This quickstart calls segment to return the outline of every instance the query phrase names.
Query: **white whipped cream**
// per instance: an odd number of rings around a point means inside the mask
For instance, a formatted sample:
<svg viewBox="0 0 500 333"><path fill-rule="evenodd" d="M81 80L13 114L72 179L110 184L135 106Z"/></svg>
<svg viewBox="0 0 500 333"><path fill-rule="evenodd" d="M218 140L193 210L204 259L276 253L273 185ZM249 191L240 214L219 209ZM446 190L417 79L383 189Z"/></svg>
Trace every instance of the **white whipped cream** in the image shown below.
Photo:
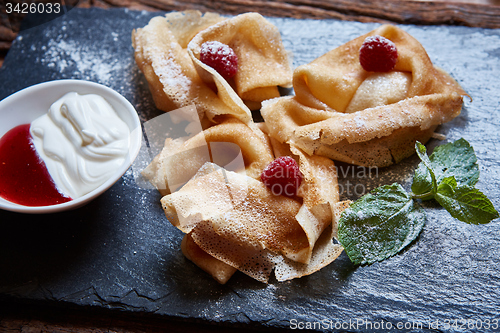
<svg viewBox="0 0 500 333"><path fill-rule="evenodd" d="M73 199L83 196L103 184L124 162L129 149L130 133L129 128L112 107L103 97L95 94L80 95L74 91L67 94L52 104L47 114L33 121L30 128L36 150L45 163L50 174L58 188Z"/></svg>

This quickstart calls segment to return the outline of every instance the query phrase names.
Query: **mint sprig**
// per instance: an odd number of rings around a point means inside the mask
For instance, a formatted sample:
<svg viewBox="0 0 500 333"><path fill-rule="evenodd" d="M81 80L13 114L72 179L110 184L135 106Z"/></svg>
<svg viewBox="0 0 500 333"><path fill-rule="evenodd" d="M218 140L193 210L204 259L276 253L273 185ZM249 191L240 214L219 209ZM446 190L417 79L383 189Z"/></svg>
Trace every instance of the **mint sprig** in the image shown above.
<svg viewBox="0 0 500 333"><path fill-rule="evenodd" d="M457 185L463 185L474 186L477 182L479 178L479 168L477 162L477 158L473 149L467 141L463 138L453 142L437 147L431 155L427 158L425 146L418 142L416 144L417 154L422 161L416 169L411 190L416 197L425 200L433 199L433 195L437 190L438 184L446 178L453 176L457 182Z"/></svg>
<svg viewBox="0 0 500 333"><path fill-rule="evenodd" d="M413 180L412 189L414 198L429 199L434 199L454 217L461 221L471 224L485 224L500 216L484 193L473 187L479 179L479 169L476 156L473 149L467 141L462 138L454 142L437 147L431 156L427 158L425 146L418 142L416 144L417 153L422 161L417 169ZM423 187L428 192L420 193ZM426 174L421 170L427 169Z"/></svg>
<svg viewBox="0 0 500 333"><path fill-rule="evenodd" d="M418 204L418 200L435 200L455 218L461 221L472 224L485 224L498 217L498 213L489 199L484 194L474 187L479 178L479 170L476 156L473 149L467 141L462 138L454 142L437 147L431 155L427 157L426 148L421 142L416 142L415 149L421 161L415 172L411 189L413 193L407 193L400 185L396 183L379 187L359 199L343 212L339 221L338 232L339 241L344 247L348 256L354 264L370 264L377 261L381 261L398 253L415 240L425 225L426 215L424 209Z"/></svg>

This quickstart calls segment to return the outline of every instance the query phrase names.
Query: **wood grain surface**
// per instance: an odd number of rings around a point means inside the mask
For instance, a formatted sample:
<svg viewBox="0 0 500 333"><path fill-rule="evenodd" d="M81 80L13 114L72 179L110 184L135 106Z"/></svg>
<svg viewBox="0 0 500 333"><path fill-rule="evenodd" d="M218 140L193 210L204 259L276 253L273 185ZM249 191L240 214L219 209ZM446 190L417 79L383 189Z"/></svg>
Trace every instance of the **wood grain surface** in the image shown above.
<svg viewBox="0 0 500 333"><path fill-rule="evenodd" d="M342 20L353 20L363 22L390 22L394 23L436 25L441 24L488 28L500 28L500 0L481 0L427 1L373 0L338 0L334 1L326 0L276 0L272 1L260 0L225 0L211 1L189 0L40 0L39 2L60 2L85 8L93 6L102 8L125 7L136 10L161 11L196 9L203 11L213 11L224 14L237 14L251 11L255 11L268 16L321 19L330 18ZM7 14L6 9L3 4L11 0L2 0L0 16L0 66L19 30L23 15ZM24 2L28 0L12 0L12 3Z"/></svg>

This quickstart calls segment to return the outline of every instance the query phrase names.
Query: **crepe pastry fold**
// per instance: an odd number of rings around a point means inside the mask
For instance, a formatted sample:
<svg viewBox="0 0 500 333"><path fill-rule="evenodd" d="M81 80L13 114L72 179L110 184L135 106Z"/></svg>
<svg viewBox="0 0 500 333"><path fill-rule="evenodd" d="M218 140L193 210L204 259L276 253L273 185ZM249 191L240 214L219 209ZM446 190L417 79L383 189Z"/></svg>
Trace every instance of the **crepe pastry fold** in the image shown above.
<svg viewBox="0 0 500 333"><path fill-rule="evenodd" d="M222 96L222 98L201 80L187 51L187 45L197 33L212 25L227 19L213 13L206 13L202 15L199 11L170 12L163 17L159 16L151 19L147 25L132 32L132 44L134 48L136 63L145 76L151 93L157 108L166 112L194 104L199 112L200 119L206 117L213 123L218 115L231 115L246 123L251 122L252 118L251 112L243 102L233 97Z"/></svg>
<svg viewBox="0 0 500 333"><path fill-rule="evenodd" d="M239 172L259 180L261 173L265 166L273 160L273 152L268 137L257 127L253 123L249 126L234 118L226 118L222 123L208 128L198 133L186 141L182 138L173 139L166 138L163 149L159 153L142 173L159 191L163 196L172 193L193 177L206 162L213 162L232 171Z"/></svg>
<svg viewBox="0 0 500 333"><path fill-rule="evenodd" d="M332 160L319 156L309 156L296 147L285 145L275 141L270 145L245 124L235 119L227 119L221 123L209 128L175 147L170 140L166 140L166 150L159 154L143 174L154 184L169 188L161 193L169 193L162 197L161 204L169 221L185 234L181 249L186 257L213 276L219 283L225 283L237 269L260 281L267 283L273 270L277 279L282 281L310 274L332 262L344 249L333 241L336 231L336 222L343 207L339 200L336 170ZM303 175L303 180L295 197L275 195L260 181L260 175L265 166L280 155L288 155L295 158ZM242 157L243 167L231 168L235 159L227 159L220 165L214 163L218 154L214 144L231 143L239 147L241 154L230 154ZM164 172L174 165L187 182L175 191L167 184L170 180L179 183L177 176L167 176ZM200 154L201 140L203 134L209 154ZM180 154L186 163L176 165L175 154Z"/></svg>
<svg viewBox="0 0 500 333"><path fill-rule="evenodd" d="M166 112L192 104L196 105L200 118L207 117L210 122L219 123L218 116L230 115L246 123L253 122L249 105L252 109L259 108L262 100L279 96L278 86L291 86L292 72L287 53L281 41L279 30L260 15L255 13L247 13L228 19L213 13L202 14L198 11L189 11L168 13L163 17L154 17L145 27L134 30L132 34L132 44L134 48L136 63L145 76L157 108ZM223 42L233 48L239 58L236 77L227 82L215 70L199 61L199 47L206 40Z"/></svg>
<svg viewBox="0 0 500 333"><path fill-rule="evenodd" d="M357 38L327 53L308 64L300 66L295 70L293 84L296 96L279 98L264 102L261 111L271 136L281 142L292 143L309 154L315 154L358 165L383 167L396 163L414 153L415 140L425 143L432 135L438 125L451 120L460 113L465 92L451 76L434 66L422 45L406 32L392 25L384 25L367 34ZM394 70L386 73L366 72L359 63L359 49L367 36L379 35L387 38L397 45L398 57Z"/></svg>
<svg viewBox="0 0 500 333"><path fill-rule="evenodd" d="M280 96L278 86L287 87L292 87L292 70L288 54L283 45L280 33L277 28L258 13L245 13L211 26L197 34L188 45L188 51L193 60L202 80L209 85L215 85L221 99L226 95L234 98L233 91L253 108L260 108L260 102ZM233 49L238 58L238 70L234 78L227 81L214 69L200 61L200 50L204 42L217 41L227 45Z"/></svg>

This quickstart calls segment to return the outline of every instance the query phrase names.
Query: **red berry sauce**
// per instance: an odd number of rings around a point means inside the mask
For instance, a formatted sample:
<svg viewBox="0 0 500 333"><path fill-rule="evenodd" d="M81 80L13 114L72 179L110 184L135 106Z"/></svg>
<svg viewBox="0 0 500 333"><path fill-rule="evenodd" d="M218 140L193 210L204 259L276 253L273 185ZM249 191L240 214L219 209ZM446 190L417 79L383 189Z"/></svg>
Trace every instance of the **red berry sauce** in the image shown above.
<svg viewBox="0 0 500 333"><path fill-rule="evenodd" d="M30 124L24 124L16 127L7 132L0 140L0 197L17 204L28 206L46 206L58 204L70 201L73 199L59 192L43 161L36 152L30 133Z"/></svg>

